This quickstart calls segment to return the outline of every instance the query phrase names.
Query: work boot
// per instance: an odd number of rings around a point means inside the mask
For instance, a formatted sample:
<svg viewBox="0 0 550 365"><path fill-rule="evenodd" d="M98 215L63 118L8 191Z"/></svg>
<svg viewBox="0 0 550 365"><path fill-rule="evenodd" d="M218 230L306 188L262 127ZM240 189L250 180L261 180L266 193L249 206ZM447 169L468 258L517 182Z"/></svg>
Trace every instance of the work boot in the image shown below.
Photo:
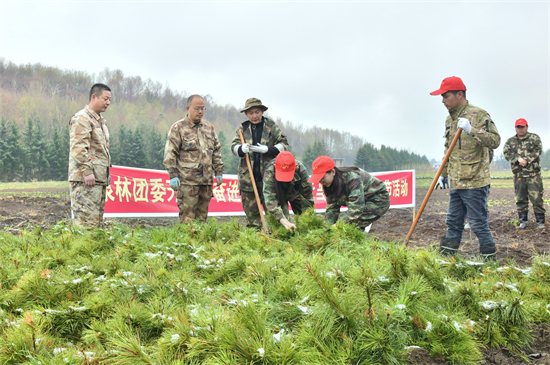
<svg viewBox="0 0 550 365"><path fill-rule="evenodd" d="M545 229L545 214L543 213L535 213L537 225L537 229Z"/></svg>
<svg viewBox="0 0 550 365"><path fill-rule="evenodd" d="M493 246L480 246L480 255L483 259L488 260L496 260L496 251L497 253L496 245L493 244Z"/></svg>
<svg viewBox="0 0 550 365"><path fill-rule="evenodd" d="M461 239L459 238L448 238L444 235L441 239L440 246L440 250L442 255L445 256L453 255L457 253L459 246L460 248Z"/></svg>
<svg viewBox="0 0 550 365"><path fill-rule="evenodd" d="M519 220L520 225L515 228L519 229L526 229L528 221L528 211L524 211L526 212L518 212Z"/></svg>

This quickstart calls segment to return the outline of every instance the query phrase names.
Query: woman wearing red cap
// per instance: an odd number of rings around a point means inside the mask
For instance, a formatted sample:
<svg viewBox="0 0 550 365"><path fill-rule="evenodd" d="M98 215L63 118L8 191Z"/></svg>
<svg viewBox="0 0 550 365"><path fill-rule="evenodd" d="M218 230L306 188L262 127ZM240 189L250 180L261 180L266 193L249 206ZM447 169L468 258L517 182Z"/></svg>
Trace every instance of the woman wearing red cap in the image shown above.
<svg viewBox="0 0 550 365"><path fill-rule="evenodd" d="M326 215L327 223L334 224L338 219L341 207L346 205L348 209L342 218L345 222L354 224L362 230L377 220L386 213L390 205L390 197L385 185L383 182L372 176L364 170L357 167L350 167L336 168L333 160L327 156L319 156L312 164L312 169L313 173L311 177L308 181L313 183L320 182L323 187L327 202Z"/></svg>
<svg viewBox="0 0 550 365"><path fill-rule="evenodd" d="M276 158L270 162L266 168L263 179L264 183L263 192L267 211L275 216L275 217L287 230L291 230L297 227L289 221L289 213L288 204L290 203L294 214L298 215L314 205L313 191L312 186L308 181L309 176L305 167L300 161L295 160L294 156L289 151L285 151L278 154Z"/></svg>

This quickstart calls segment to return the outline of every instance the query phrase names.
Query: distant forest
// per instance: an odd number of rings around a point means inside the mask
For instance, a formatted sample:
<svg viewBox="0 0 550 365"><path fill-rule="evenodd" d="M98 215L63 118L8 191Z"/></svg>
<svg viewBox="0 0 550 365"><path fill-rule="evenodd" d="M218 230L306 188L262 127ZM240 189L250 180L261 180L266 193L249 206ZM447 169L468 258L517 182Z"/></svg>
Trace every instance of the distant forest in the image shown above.
<svg viewBox="0 0 550 365"><path fill-rule="evenodd" d="M186 100L190 93L176 91L159 82L137 76L125 76L122 71L105 69L97 75L79 71L67 70L35 64L19 65L0 59L0 181L67 180L69 140L68 123L71 117L88 103L88 96L91 85L97 82L105 83L113 90L112 103L105 115L109 129L113 165L118 165L158 169L165 169L162 163L165 140L169 127L184 116ZM345 165L355 165L370 171L379 171L412 168L430 170L430 164L427 157L382 145L379 149L371 142L347 132L290 122L274 118L288 137L292 151L308 168L316 157L323 154L343 159ZM222 157L226 167L224 173L236 173L238 161L230 151L230 143L239 124L247 119L234 105L217 105L211 95L204 95L206 109L204 119L212 122L218 132L222 147Z"/></svg>

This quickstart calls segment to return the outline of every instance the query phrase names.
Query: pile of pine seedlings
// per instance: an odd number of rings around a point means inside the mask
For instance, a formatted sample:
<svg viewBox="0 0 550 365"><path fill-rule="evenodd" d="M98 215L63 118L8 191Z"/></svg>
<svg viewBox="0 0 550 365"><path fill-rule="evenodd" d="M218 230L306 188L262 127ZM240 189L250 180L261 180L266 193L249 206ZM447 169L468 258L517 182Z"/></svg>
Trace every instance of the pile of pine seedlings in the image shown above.
<svg viewBox="0 0 550 365"><path fill-rule="evenodd" d="M239 227L236 220L222 224L213 219L207 224L177 225L171 228L133 229L120 225L87 230L60 223L52 229L36 229L18 236L0 232L0 364L391 364L405 364L410 348L422 347L432 356L441 355L451 364L478 364L482 359L481 348L507 348L513 356L526 358L525 350L534 341L530 329L533 324L550 323L550 265L548 257L535 257L531 268L517 268L512 261L500 267L496 262L467 261L459 257L443 258L434 250L410 250L397 243L380 242L349 225L326 226L321 218L310 211L297 219L297 231L290 233L271 220L273 233L268 235Z"/></svg>

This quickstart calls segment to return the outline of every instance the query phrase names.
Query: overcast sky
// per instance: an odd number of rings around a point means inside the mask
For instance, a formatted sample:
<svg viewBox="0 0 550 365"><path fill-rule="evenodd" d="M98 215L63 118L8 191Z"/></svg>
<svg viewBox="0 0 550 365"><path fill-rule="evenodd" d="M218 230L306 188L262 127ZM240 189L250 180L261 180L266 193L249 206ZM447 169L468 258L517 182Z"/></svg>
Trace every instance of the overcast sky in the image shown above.
<svg viewBox="0 0 550 365"><path fill-rule="evenodd" d="M261 98L272 116L297 123L349 131L379 146L383 144L416 152L441 160L443 153L444 121L448 113L439 96L429 96L446 76L460 76L465 82L469 102L488 111L499 129L502 139L499 154L506 139L514 134L514 121L521 117L529 121L529 130L541 136L545 149L550 148L549 65L549 1L487 2L422 1L284 2L275 1L157 2L75 1L0 1L0 57L15 63L34 63L97 74L105 68L122 70L126 76L139 76L161 82L178 91L211 95L217 104L243 106L246 99L253 96Z"/></svg>

